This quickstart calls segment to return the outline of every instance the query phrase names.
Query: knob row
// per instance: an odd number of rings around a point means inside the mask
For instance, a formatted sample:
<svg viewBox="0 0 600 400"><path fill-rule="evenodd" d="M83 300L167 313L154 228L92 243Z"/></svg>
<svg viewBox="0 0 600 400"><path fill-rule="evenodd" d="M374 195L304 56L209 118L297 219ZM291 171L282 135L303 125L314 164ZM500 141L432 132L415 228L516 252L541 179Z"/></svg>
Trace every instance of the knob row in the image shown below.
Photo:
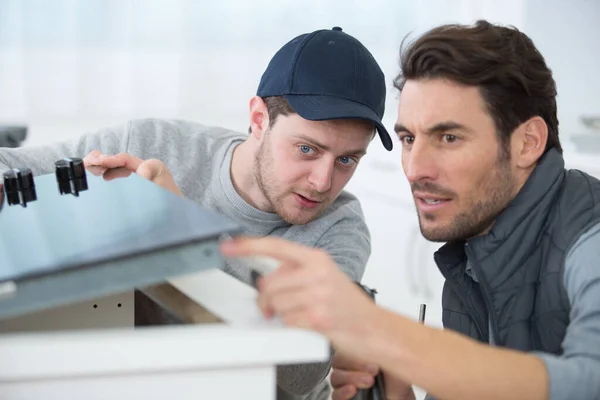
<svg viewBox="0 0 600 400"><path fill-rule="evenodd" d="M3 173L3 187L8 205L15 205L19 204L24 207L29 203L37 200L37 196L33 174L30 168L14 168ZM55 162L55 173L60 194L72 194L77 197L80 192L88 189L86 173L82 158L65 158Z"/></svg>
<svg viewBox="0 0 600 400"><path fill-rule="evenodd" d="M4 191L5 189L7 203L10 205L20 204L24 207L26 207L28 203L37 200L37 197L33 175L29 168L23 168L21 169L12 169L4 173Z"/></svg>
<svg viewBox="0 0 600 400"><path fill-rule="evenodd" d="M55 164L55 172L58 183L60 194L71 194L78 196L80 192L88 189L85 167L82 159L78 158L65 158L57 161Z"/></svg>

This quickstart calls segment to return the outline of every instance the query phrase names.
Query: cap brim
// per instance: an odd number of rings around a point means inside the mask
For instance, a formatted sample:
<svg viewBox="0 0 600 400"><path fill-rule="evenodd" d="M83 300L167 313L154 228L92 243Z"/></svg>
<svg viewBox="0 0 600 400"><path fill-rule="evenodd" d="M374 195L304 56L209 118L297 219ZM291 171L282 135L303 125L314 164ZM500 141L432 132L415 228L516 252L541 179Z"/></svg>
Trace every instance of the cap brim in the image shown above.
<svg viewBox="0 0 600 400"><path fill-rule="evenodd" d="M362 104L348 100L329 96L299 95L285 95L286 100L298 115L305 119L315 121L319 121L341 119L361 119L369 121L375 125L383 145L390 152L393 148L393 144L390 136L377 115L372 109Z"/></svg>

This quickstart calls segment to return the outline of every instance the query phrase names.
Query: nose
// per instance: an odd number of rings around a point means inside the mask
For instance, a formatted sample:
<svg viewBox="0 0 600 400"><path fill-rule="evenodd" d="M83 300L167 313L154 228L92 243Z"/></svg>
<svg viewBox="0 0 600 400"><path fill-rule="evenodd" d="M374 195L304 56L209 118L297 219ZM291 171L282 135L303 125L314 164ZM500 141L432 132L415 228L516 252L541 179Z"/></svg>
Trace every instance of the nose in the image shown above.
<svg viewBox="0 0 600 400"><path fill-rule="evenodd" d="M321 193L327 192L331 187L332 183L332 179L335 162L324 157L315 163L308 178L309 183L313 189Z"/></svg>
<svg viewBox="0 0 600 400"><path fill-rule="evenodd" d="M427 144L426 140L419 141L415 140L412 146L402 152L402 163L405 174L410 184L425 180L435 180L437 176L436 156L434 150L429 146Z"/></svg>

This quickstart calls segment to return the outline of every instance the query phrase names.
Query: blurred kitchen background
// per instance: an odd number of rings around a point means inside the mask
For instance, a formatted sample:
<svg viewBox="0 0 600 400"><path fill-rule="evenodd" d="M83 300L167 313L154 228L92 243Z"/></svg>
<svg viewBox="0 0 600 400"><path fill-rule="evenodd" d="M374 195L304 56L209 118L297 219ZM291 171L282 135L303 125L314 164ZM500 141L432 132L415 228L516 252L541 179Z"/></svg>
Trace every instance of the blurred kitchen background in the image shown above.
<svg viewBox="0 0 600 400"><path fill-rule="evenodd" d="M317 29L339 26L362 41L372 52L385 72L389 88L385 122L391 131L396 115L397 94L392 87L392 81L398 70L398 47L403 37L410 33L412 37L437 24L452 22L469 23L479 18L516 26L532 37L554 72L557 83L561 135L569 163L600 175L600 134L582 123L582 116L600 116L600 0L252 0L0 0L0 125L25 125L28 131L24 145L38 145L61 140L133 118L144 117L181 118L246 130L248 103L270 58L279 47L296 35ZM365 283L378 289L380 304L417 319L419 302L428 303L427 324L441 326L441 278L432 260L432 253L439 245L424 240L420 235L411 196L401 169L399 145L392 153L385 152L377 140L347 188L361 198L365 214L372 232L373 252L365 277ZM583 140L585 153L576 147Z"/></svg>

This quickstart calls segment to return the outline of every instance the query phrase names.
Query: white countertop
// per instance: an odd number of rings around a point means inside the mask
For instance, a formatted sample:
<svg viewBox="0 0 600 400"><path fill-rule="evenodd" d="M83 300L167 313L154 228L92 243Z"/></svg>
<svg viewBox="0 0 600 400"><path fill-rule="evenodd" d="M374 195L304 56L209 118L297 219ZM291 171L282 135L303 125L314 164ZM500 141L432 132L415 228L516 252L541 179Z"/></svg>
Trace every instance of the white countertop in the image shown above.
<svg viewBox="0 0 600 400"><path fill-rule="evenodd" d="M79 331L63 331L0 334L0 383L16 380L34 380L121 373L156 372L168 370L247 368L291 363L318 362L327 360L330 354L329 341L323 336L315 332L285 327L278 319L268 320L263 318L256 304L256 290L220 270L214 269L190 276L174 278L171 283L188 296L222 319L224 323L192 324L137 328L116 328Z"/></svg>
<svg viewBox="0 0 600 400"><path fill-rule="evenodd" d="M159 371L174 369L212 369L230 367L242 367L305 362L325 359L329 354L328 344L319 334L277 327L236 328L221 324L205 325L183 325L154 328L101 331L22 334L3 335L0 339L0 383L17 379L48 379L63 376L84 376L88 375Z"/></svg>

